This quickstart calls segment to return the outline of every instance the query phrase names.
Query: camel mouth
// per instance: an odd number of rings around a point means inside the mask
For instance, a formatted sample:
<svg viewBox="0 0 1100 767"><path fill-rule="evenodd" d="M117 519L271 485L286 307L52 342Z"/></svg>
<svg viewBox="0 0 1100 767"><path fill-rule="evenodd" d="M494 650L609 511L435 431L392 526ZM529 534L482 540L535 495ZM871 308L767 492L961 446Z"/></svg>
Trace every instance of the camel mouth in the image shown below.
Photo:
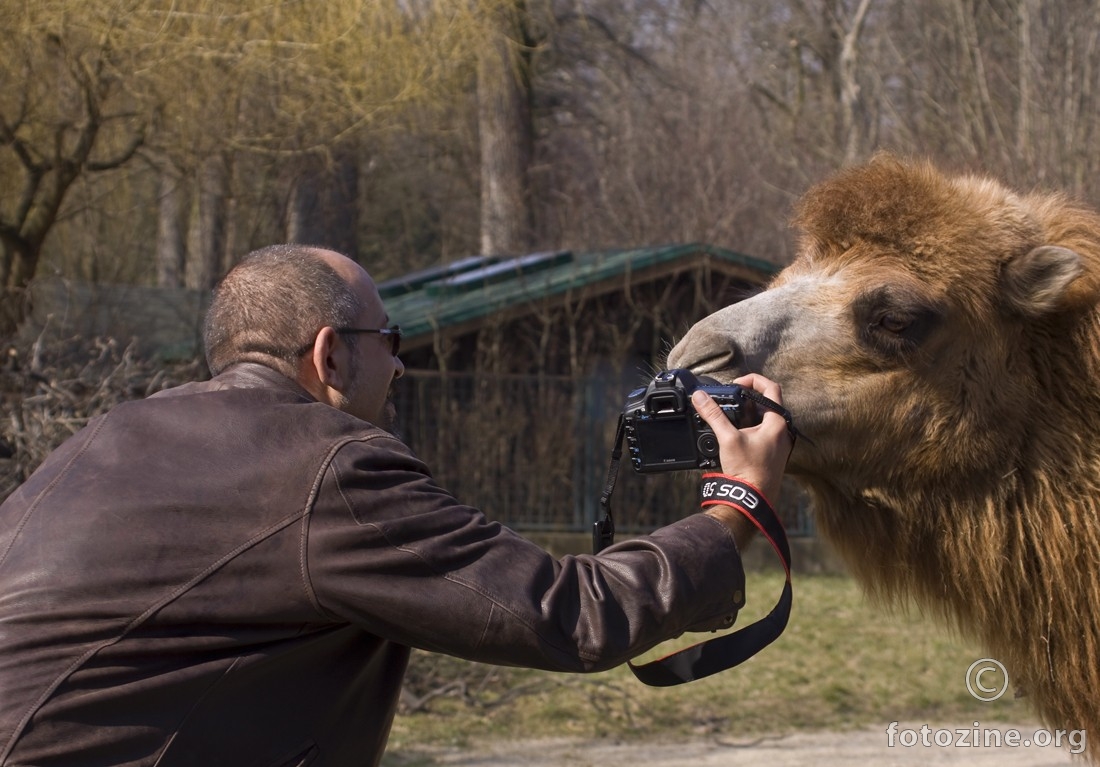
<svg viewBox="0 0 1100 767"><path fill-rule="evenodd" d="M700 382L704 382L708 385L713 385L728 386L733 384L735 379L740 376L732 375L722 375L716 376L710 373L700 373L693 369L692 371Z"/></svg>
<svg viewBox="0 0 1100 767"><path fill-rule="evenodd" d="M744 366L744 361L738 350L707 344L689 346L685 344L686 337L670 351L665 362L669 368L687 369L697 376L709 376L721 381L739 375Z"/></svg>

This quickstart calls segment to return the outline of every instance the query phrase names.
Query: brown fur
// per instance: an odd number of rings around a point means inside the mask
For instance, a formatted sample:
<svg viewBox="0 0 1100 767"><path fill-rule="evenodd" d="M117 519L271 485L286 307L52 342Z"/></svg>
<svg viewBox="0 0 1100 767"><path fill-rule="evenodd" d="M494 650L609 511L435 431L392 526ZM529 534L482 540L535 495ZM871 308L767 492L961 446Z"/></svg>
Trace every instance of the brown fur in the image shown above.
<svg viewBox="0 0 1100 767"><path fill-rule="evenodd" d="M791 467L813 494L820 528L870 594L889 602L913 601L980 639L991 655L1005 663L1014 686L1024 690L1050 728L1085 729L1095 737L1089 753L1100 750L1100 589L1100 217L1058 195L1018 195L988 179L942 174L929 165L882 155L863 166L845 170L809 191L800 203L794 223L801 230L800 257L775 280L775 289L808 275L857 275L847 295L856 309L808 304L795 312L834 311L829 317L858 318L833 341L786 353L793 360L772 370L766 354L759 369L778 378L795 414L817 445L799 444ZM861 286L888 284L907 301L934 308L942 320L913 350L887 351L859 340L867 321L858 311ZM735 364L722 371L713 360L733 347L705 320L672 352L678 365L735 375ZM1076 252L1081 269L1053 279L1042 246L1056 246ZM818 416L814 387L843 403L842 412ZM872 327L872 341L885 334Z"/></svg>

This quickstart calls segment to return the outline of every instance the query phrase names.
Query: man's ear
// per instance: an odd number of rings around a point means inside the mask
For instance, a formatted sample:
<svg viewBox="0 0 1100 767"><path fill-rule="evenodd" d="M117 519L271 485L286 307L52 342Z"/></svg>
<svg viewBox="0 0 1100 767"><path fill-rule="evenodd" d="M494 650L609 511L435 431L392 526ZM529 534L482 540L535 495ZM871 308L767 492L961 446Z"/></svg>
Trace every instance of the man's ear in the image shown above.
<svg viewBox="0 0 1100 767"><path fill-rule="evenodd" d="M320 330L315 338L311 353L308 355L310 368L309 373L323 386L343 392L348 379L350 361L347 346L340 342L339 336L332 327L325 327Z"/></svg>

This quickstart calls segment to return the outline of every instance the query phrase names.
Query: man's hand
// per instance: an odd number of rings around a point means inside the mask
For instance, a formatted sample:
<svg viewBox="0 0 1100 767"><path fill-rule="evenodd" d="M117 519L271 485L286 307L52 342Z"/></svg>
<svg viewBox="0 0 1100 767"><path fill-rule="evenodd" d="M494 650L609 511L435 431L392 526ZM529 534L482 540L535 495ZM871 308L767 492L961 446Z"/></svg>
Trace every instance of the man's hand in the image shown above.
<svg viewBox="0 0 1100 767"><path fill-rule="evenodd" d="M782 416L767 409L759 425L738 429L731 423L716 402L702 390L696 390L692 395L692 405L714 432L719 444L722 473L742 480L756 487L773 507L777 508L782 478L792 445L786 422ZM723 506L711 506L708 512L732 528L740 546L747 539L753 527L740 513ZM778 384L758 374L750 374L734 380L736 384L753 389L777 403L782 404L781 388Z"/></svg>

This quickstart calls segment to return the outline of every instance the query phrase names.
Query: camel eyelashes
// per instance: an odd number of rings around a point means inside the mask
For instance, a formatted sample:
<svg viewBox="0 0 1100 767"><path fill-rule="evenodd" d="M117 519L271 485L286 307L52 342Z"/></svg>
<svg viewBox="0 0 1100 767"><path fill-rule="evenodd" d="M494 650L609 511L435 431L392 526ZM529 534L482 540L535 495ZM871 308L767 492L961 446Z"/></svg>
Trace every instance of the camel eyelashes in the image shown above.
<svg viewBox="0 0 1100 767"><path fill-rule="evenodd" d="M887 315L868 323L865 327L865 332L868 336L885 331L891 334L900 335L908 328L911 323L905 319Z"/></svg>
<svg viewBox="0 0 1100 767"><path fill-rule="evenodd" d="M885 314L879 320L877 324L883 329L892 333L903 333L912 323L911 319L894 314Z"/></svg>

